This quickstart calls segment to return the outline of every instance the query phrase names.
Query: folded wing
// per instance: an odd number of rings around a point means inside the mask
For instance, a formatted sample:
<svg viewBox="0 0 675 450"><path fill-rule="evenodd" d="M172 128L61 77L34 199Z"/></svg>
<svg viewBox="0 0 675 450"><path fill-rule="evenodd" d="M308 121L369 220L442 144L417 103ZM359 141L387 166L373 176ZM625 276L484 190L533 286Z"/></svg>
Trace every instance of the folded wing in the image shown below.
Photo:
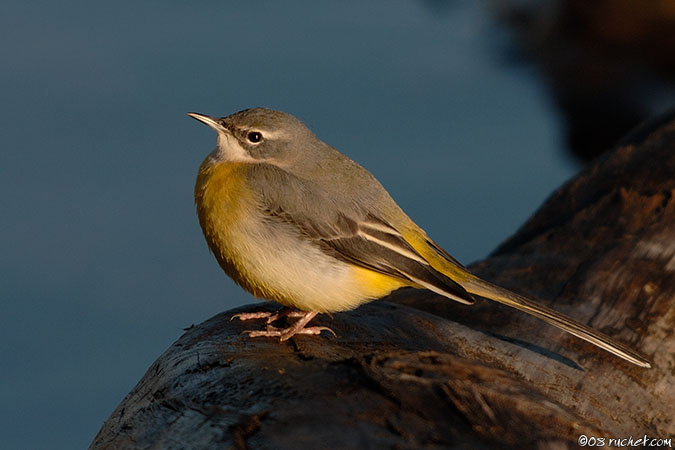
<svg viewBox="0 0 675 450"><path fill-rule="evenodd" d="M275 183L258 183L263 190L265 186L284 185L284 195L269 191L260 197L261 206L268 220L283 222L297 229L302 238L312 241L323 251L339 260L407 281L412 285L422 287L462 303L469 304L474 302L473 297L460 285L434 268L408 243L400 232L385 220L362 208L343 204L322 192L321 188L272 166L257 169L256 177L267 176L275 176Z"/></svg>

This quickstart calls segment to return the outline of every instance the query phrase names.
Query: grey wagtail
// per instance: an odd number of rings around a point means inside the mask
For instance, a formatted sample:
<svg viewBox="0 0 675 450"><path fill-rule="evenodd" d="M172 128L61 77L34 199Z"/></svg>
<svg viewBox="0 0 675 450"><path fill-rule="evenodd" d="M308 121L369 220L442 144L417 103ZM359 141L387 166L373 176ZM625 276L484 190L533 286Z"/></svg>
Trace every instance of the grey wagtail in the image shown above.
<svg viewBox="0 0 675 450"><path fill-rule="evenodd" d="M235 282L254 295L293 308L280 313L247 313L236 316L243 320L261 318L268 319L265 331L246 331L251 336L279 337L282 342L297 334L319 334L326 327L305 327L317 314L350 310L406 286L426 289L464 304L472 304L475 296L487 298L528 313L639 366L650 367L649 361L632 349L589 327L525 297L484 281L471 273L438 245L407 216L373 175L355 162L320 140L298 119L288 114L264 108L246 109L222 119L195 113L187 114L217 131L217 145L200 166L195 188L195 199L199 221L209 247L223 269ZM277 328L271 324L283 315L299 319L287 328Z"/></svg>

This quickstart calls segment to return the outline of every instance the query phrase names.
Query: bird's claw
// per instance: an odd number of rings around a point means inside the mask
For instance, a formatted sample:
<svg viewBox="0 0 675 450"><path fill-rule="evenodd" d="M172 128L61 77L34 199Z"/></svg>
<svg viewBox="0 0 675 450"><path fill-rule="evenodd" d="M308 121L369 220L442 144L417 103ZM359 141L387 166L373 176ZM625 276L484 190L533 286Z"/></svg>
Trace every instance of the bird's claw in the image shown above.
<svg viewBox="0 0 675 450"><path fill-rule="evenodd" d="M319 326L303 328L295 330L293 326L286 328L279 328L269 325L268 325L266 330L245 330L240 333L245 334L252 338L259 337L279 337L281 342L285 341L296 335L318 335L323 331L327 331L331 333L335 336L337 336L333 330L327 327Z"/></svg>

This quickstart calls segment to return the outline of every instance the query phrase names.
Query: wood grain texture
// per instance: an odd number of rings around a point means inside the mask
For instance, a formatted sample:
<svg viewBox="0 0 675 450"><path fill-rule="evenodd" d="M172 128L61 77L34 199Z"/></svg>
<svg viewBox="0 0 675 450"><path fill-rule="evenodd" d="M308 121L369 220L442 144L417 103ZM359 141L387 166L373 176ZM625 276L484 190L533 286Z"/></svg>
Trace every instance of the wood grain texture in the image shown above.
<svg viewBox="0 0 675 450"><path fill-rule="evenodd" d="M160 357L107 420L92 443L90 449L214 449L231 448L310 449L395 448L406 449L577 448L577 436L665 438L675 436L675 124L675 114L669 114L656 125L640 130L556 192L515 235L502 244L489 258L470 267L480 276L520 293L527 294L638 349L653 360L654 369L638 368L522 313L482 299L472 306L456 304L430 292L406 289L350 312L318 317L311 324L331 327L338 336L298 336L285 343L239 336L242 330L260 325L228 320L234 312L276 308L273 304L256 304L221 314L189 330Z"/></svg>

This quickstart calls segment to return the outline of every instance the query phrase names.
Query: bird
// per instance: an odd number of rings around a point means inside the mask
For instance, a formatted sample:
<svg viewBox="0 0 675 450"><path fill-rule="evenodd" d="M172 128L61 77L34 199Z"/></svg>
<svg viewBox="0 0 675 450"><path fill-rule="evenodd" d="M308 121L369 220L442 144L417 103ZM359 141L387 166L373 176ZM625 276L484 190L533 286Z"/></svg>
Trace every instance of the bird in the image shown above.
<svg viewBox="0 0 675 450"><path fill-rule="evenodd" d="M257 297L275 301L285 307L281 311L244 313L233 316L242 320L267 319L265 330L245 330L250 337L277 337L282 342L298 334L316 335L330 328L306 325L318 314L351 310L403 287L427 289L457 302L470 305L479 297L499 302L539 318L638 366L651 368L649 360L625 344L533 300L486 281L471 272L431 239L398 205L378 180L365 168L321 140L300 120L288 113L260 107L247 109L219 118L192 112L187 114L217 132L217 146L200 164L194 192L198 220L209 248L226 274L244 289ZM284 328L273 325L281 316L298 319Z"/></svg>

